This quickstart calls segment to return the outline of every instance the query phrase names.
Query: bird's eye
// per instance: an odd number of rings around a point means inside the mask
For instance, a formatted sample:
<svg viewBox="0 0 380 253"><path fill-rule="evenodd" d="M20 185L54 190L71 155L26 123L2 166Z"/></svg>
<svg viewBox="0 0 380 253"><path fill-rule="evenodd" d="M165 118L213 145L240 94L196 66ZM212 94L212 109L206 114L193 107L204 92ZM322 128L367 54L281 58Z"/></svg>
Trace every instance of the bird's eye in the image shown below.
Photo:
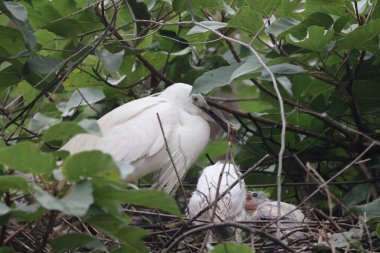
<svg viewBox="0 0 380 253"><path fill-rule="evenodd" d="M192 100L194 102L198 102L198 98L197 97L193 97Z"/></svg>
<svg viewBox="0 0 380 253"><path fill-rule="evenodd" d="M254 192L256 193L252 193L252 196L256 198L258 197L258 193Z"/></svg>

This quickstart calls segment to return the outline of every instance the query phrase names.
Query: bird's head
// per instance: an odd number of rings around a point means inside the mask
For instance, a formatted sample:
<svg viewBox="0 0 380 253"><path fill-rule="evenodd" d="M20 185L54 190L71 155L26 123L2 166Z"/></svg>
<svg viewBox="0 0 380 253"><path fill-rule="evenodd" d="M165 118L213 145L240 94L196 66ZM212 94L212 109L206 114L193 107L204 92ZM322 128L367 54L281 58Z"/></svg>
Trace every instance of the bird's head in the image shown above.
<svg viewBox="0 0 380 253"><path fill-rule="evenodd" d="M246 201L245 206L244 208L248 211L255 211L258 205L263 203L269 201L269 199L265 194L264 192L257 191L255 192L247 192L246 197Z"/></svg>
<svg viewBox="0 0 380 253"><path fill-rule="evenodd" d="M214 121L220 125L220 127L226 131L228 130L228 124L223 120L210 109L207 103L205 98L201 94L197 93L191 94L192 86L182 83L175 83L163 91L160 96L163 97L169 101L174 103L181 108L189 113L193 115L199 115L207 121Z"/></svg>

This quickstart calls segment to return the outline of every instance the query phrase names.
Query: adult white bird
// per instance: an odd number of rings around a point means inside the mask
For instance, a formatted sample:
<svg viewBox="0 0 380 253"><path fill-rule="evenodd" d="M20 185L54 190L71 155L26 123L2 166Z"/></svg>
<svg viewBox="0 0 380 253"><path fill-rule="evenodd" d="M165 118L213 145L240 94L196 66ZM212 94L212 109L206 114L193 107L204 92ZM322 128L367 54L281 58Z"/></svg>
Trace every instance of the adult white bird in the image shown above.
<svg viewBox="0 0 380 253"><path fill-rule="evenodd" d="M158 173L156 187L169 193L173 192L181 179L183 179L187 171L204 149L209 140L210 130L209 121L215 120L225 128L226 124L209 109L204 97L200 94L190 94L192 86L182 83L175 83L161 93L129 102L113 110L97 120L103 137L99 137L89 134L80 134L75 136L60 149L74 153L91 150L98 150L110 154L115 161L123 161L133 165L135 169L130 178L137 179L153 172ZM161 120L168 146L175 166L178 171L178 178L165 145L164 137L159 122L157 114Z"/></svg>
<svg viewBox="0 0 380 253"><path fill-rule="evenodd" d="M243 220L247 221L264 220L275 220L280 218L279 226L281 231L282 235L286 235L290 240L297 240L305 238L306 236L304 232L296 231L295 233L295 229L301 226L303 222L307 220L303 212L294 205L283 202L280 202L280 216L278 216L278 208L277 201L272 201L266 196L264 192L258 191L253 192L248 192L246 196L246 202L244 208L244 215ZM274 225L270 227L273 231Z"/></svg>
<svg viewBox="0 0 380 253"><path fill-rule="evenodd" d="M219 162L211 166L206 167L203 171L198 181L196 190L193 192L188 205L188 216L191 218L197 215L202 210L215 200L218 196L229 188L234 181L241 180L237 184L230 189L221 199L216 202L215 214L213 214L213 208L209 208L205 213L200 216L200 219L215 223L220 223L224 221L234 221L244 207L246 192L246 188L244 180L240 178L241 175L237 167L230 163ZM222 230L217 230L216 233L222 237L226 237L225 235L229 236L232 231Z"/></svg>

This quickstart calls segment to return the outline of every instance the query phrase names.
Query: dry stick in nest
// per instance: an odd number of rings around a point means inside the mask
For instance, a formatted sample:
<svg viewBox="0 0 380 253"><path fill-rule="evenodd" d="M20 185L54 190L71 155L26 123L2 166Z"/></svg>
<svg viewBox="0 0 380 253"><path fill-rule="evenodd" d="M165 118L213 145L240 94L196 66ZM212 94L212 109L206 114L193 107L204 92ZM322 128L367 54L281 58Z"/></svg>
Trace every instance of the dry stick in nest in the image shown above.
<svg viewBox="0 0 380 253"><path fill-rule="evenodd" d="M251 172L259 166L269 157L268 153L267 155L263 156L258 162L251 167L244 173L242 174L241 178L236 180L223 192L212 202L207 206L204 208L196 215L187 221L174 235L170 238L168 242L166 242L163 248L164 249L170 245L171 245L175 238L182 234L186 227L202 215L222 198L236 185L243 179L248 176Z"/></svg>
<svg viewBox="0 0 380 253"><path fill-rule="evenodd" d="M275 223L283 217L284 217L292 213L303 205L310 199L327 185L333 180L340 175L350 168L353 165L359 161L372 147L376 145L379 145L377 141L373 141L364 151L351 162L342 169L328 180L318 186L316 190L313 192L307 197L293 210L287 213L273 221L263 228L262 230L267 228Z"/></svg>
<svg viewBox="0 0 380 253"><path fill-rule="evenodd" d="M296 251L292 249L283 243L282 241L275 237L267 233L260 230L257 230L248 226L239 223L231 222L223 222L225 223L215 224L209 224L202 226L194 228L178 237L170 245L167 249L163 250L163 252L168 252L183 239L188 236L195 233L202 231L220 227L230 227L228 226L239 228L243 230L249 231L252 234L258 234L261 236L265 237L278 245L289 252L296 253Z"/></svg>

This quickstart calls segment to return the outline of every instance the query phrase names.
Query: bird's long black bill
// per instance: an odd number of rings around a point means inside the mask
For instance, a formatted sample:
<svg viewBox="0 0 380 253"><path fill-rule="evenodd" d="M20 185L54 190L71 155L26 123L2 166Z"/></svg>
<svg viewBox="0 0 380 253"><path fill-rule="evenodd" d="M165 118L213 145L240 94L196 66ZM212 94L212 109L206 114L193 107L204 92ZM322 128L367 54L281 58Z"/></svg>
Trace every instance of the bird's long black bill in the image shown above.
<svg viewBox="0 0 380 253"><path fill-rule="evenodd" d="M213 118L216 123L227 133L229 133L229 126L227 122L226 122L222 119L216 114L212 111L204 107L200 107L200 109L204 111L206 113L212 118ZM237 132L236 132L233 137L235 143L242 144L240 145L244 144L244 137L241 133Z"/></svg>
<svg viewBox="0 0 380 253"><path fill-rule="evenodd" d="M204 107L200 107L200 109L204 111L206 113L212 118L213 118L216 123L226 132L228 132L228 124L212 111Z"/></svg>

